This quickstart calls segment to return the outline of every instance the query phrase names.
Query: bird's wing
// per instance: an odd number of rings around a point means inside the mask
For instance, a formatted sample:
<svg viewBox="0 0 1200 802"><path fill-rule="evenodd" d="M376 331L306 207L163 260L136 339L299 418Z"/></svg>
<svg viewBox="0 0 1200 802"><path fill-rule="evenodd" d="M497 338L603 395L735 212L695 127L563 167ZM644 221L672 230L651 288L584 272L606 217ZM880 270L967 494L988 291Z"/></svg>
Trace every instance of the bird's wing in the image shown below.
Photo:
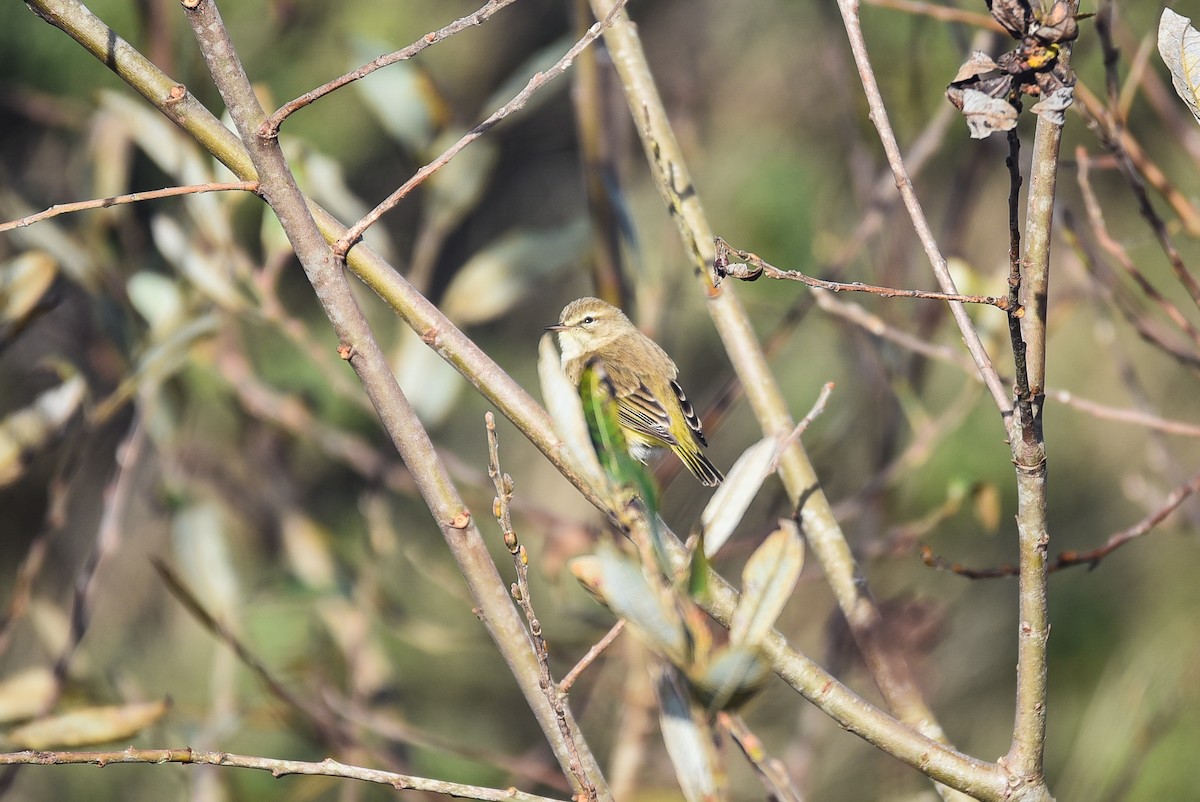
<svg viewBox="0 0 1200 802"><path fill-rule="evenodd" d="M672 380L670 385L676 396L689 427L697 440L702 445L707 446L707 442L702 430L702 425L700 421L682 388L676 381Z"/></svg>
<svg viewBox="0 0 1200 802"><path fill-rule="evenodd" d="M670 432L670 418L667 410L644 385L640 384L617 397L619 419L628 427L663 445L669 446L677 444L677 440Z"/></svg>

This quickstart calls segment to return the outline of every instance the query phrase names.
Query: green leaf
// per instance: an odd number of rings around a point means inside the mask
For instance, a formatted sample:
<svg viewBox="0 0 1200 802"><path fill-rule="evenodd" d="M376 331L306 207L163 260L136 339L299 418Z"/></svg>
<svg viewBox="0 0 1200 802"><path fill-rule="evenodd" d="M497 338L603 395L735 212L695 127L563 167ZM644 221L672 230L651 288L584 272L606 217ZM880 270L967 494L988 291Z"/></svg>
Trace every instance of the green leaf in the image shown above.
<svg viewBox="0 0 1200 802"><path fill-rule="evenodd" d="M435 84L415 61L399 61L379 70L353 84L368 108L389 135L412 154L426 154L436 134L442 129L449 114L448 105L439 93ZM390 50L384 43L363 39L354 43L354 55L350 58L351 70Z"/></svg>
<svg viewBox="0 0 1200 802"><path fill-rule="evenodd" d="M743 647L731 647L720 651L702 670L694 672L688 677L698 700L712 713L719 711L736 709L753 697L763 686L770 674L770 666L755 649Z"/></svg>
<svg viewBox="0 0 1200 802"><path fill-rule="evenodd" d="M127 740L159 720L169 710L169 701L159 701L113 706L87 707L56 716L37 720L9 732L6 737L7 744L14 748L42 750L58 747L74 748L89 745Z"/></svg>
<svg viewBox="0 0 1200 802"><path fill-rule="evenodd" d="M50 254L40 250L30 250L0 266L0 342L13 336L35 317L52 307L54 303L44 300L58 274L58 263Z"/></svg>
<svg viewBox="0 0 1200 802"><path fill-rule="evenodd" d="M678 666L688 666L691 661L688 635L678 609L669 603L665 597L650 585L637 561L606 545L595 554L576 557L570 561L569 568L578 581L601 603L627 622L652 651Z"/></svg>
<svg viewBox="0 0 1200 802"><path fill-rule="evenodd" d="M604 471L615 488L632 490L640 498L644 508L646 525L653 548L664 576L672 576L671 562L662 538L657 511L657 494L653 480L647 468L630 454L620 423L614 391L601 362L593 361L586 366L581 375L580 393L592 443Z"/></svg>

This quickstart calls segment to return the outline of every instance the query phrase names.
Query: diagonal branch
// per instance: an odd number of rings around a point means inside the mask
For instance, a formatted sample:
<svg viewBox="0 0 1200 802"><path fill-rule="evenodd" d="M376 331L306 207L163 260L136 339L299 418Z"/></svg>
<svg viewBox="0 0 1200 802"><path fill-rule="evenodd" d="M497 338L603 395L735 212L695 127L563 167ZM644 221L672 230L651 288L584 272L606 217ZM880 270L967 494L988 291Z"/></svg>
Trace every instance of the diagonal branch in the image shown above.
<svg viewBox="0 0 1200 802"><path fill-rule="evenodd" d="M290 115L330 93L352 82L363 78L382 68L401 61L409 60L430 46L438 43L470 27L480 25L500 10L512 4L516 0L490 0L476 11L423 36L415 42L400 50L379 56L370 62L290 101L281 107L262 123L260 134L264 136L277 136L281 126Z"/></svg>
<svg viewBox="0 0 1200 802"><path fill-rule="evenodd" d="M186 15L211 73L260 178L260 193L278 218L340 342L339 351L355 371L395 447L412 472L422 496L438 524L480 610L481 618L509 667L564 769L569 771L571 755L559 729L556 713L540 689L537 664L528 636L476 526L403 392L351 291L350 285L298 188L276 138L259 134L265 116L214 2L210 0L185 0ZM581 737L575 745L588 778L597 788L605 788L601 771Z"/></svg>

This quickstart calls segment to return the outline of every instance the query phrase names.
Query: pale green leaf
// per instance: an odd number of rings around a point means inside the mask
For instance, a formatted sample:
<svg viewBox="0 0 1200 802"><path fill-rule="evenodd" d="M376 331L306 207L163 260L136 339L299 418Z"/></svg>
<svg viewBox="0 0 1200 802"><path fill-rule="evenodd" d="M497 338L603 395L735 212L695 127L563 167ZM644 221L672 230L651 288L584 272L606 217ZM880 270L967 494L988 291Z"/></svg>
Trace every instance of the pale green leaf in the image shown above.
<svg viewBox="0 0 1200 802"><path fill-rule="evenodd" d="M81 376L76 375L59 385L42 393L30 405L11 414L0 422L0 487L11 483L23 475L26 455L42 448L67 422L79 407L85 397L86 383Z"/></svg>
<svg viewBox="0 0 1200 802"><path fill-rule="evenodd" d="M708 664L701 669L693 671L689 676L694 693L709 712L735 709L745 703L762 688L771 673L770 666L757 650L740 646L735 646L719 651Z"/></svg>
<svg viewBox="0 0 1200 802"><path fill-rule="evenodd" d="M177 565L183 579L208 610L222 621L233 624L241 607L241 585L229 546L231 523L229 513L213 500L187 505L176 512L171 523L171 539L174 555L173 564Z"/></svg>
<svg viewBox="0 0 1200 802"><path fill-rule="evenodd" d="M148 322L153 340L161 340L186 320L183 301L177 281L157 273L142 271L131 276L127 283L127 292L132 305Z"/></svg>
<svg viewBox="0 0 1200 802"><path fill-rule="evenodd" d="M51 286L58 273L58 262L47 252L32 249L0 266L0 332L18 326L33 313Z"/></svg>
<svg viewBox="0 0 1200 802"><path fill-rule="evenodd" d="M169 710L169 702L164 701L84 708L60 715L37 720L8 732L5 740L11 748L42 750L58 747L75 748L87 745L125 741L159 720Z"/></svg>
<svg viewBox="0 0 1200 802"><path fill-rule="evenodd" d="M399 384L423 423L427 426L433 427L443 423L454 409L455 403L466 384L465 379L435 351L422 341L419 335L404 326L398 335L399 344L390 360Z"/></svg>
<svg viewBox="0 0 1200 802"><path fill-rule="evenodd" d="M156 247L168 262L203 294L226 310L239 311L247 306L247 301L235 283L231 260L227 252L215 250L201 238L195 237L193 232L187 231L171 217L164 215L155 215L150 222L150 229Z"/></svg>
<svg viewBox="0 0 1200 802"><path fill-rule="evenodd" d="M770 466L777 449L778 441L773 437L767 437L747 449L737 460L706 506L701 517L705 555L711 557L720 549L733 533L768 475Z"/></svg>
<svg viewBox="0 0 1200 802"><path fill-rule="evenodd" d="M413 154L425 154L447 116L447 108L435 85L418 65L411 61L400 61L378 70L353 84L367 106L389 135ZM353 69L389 51L388 47L373 41L361 40L354 43Z"/></svg>
<svg viewBox="0 0 1200 802"><path fill-rule="evenodd" d="M545 286L548 278L579 262L587 246L589 235L588 223L581 219L558 228L533 230L523 229L507 232L475 254L458 270L447 289L441 305L443 312L460 326L475 325L493 320L505 314Z"/></svg>
<svg viewBox="0 0 1200 802"><path fill-rule="evenodd" d="M752 554L744 569L742 594L730 623L731 644L757 647L771 630L795 588L803 565L803 545L796 523L790 519L781 519L779 527Z"/></svg>
<svg viewBox="0 0 1200 802"><path fill-rule="evenodd" d="M676 608L665 600L647 581L638 562L609 547L603 547L596 554L577 557L570 561L569 568L578 581L598 600L620 618L625 619L640 638L655 652L677 665L686 666L690 661L686 630Z"/></svg>
<svg viewBox="0 0 1200 802"><path fill-rule="evenodd" d="M578 472L586 478L593 488L603 488L603 475L589 436L577 388L570 382L562 368L560 355L554 345L553 336L547 332L540 340L538 370L543 400L551 417L556 432L566 446L566 457Z"/></svg>
<svg viewBox="0 0 1200 802"><path fill-rule="evenodd" d="M58 683L51 668L47 666L34 666L0 681L0 723L7 723L30 718L43 712L47 705L53 704L58 690Z"/></svg>

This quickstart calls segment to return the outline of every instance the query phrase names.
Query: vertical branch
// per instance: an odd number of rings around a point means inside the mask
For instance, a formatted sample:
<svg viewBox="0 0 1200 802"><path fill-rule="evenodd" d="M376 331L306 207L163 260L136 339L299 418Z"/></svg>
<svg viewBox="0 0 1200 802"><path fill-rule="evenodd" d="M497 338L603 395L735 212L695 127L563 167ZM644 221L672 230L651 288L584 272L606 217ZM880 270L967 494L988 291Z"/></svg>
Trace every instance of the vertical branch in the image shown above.
<svg viewBox="0 0 1200 802"><path fill-rule="evenodd" d="M713 234L650 71L635 27L622 9L604 36L619 75L657 186L676 223L697 279L709 300L708 309L762 430L784 439L796 426L742 305L728 285L716 289L710 268L715 255ZM805 537L821 566L876 683L897 717L931 738L944 742L947 738L924 699L904 657L888 647L883 634L883 619L819 483L818 477L801 443L795 441L782 455L779 472L792 503L798 506ZM595 17L604 18L613 12L614 0L591 0Z"/></svg>
<svg viewBox="0 0 1200 802"><path fill-rule="evenodd" d="M356 372L390 438L411 471L425 501L434 516L480 610L480 616L509 667L563 768L570 774L571 757L554 711L540 687L539 670L528 636L468 510L455 489L428 436L396 382L385 357L353 295L348 282L298 188L276 138L259 133L266 116L255 95L213 0L182 0L187 17L207 65L261 180L259 192L279 219L340 342L339 351ZM607 795L601 771L585 742L579 739L575 746L584 764L584 772L605 799Z"/></svg>
<svg viewBox="0 0 1200 802"><path fill-rule="evenodd" d="M1027 210L1021 294L1023 310L1019 345L1014 339L1014 358L1024 355L1025 386L1018 381L1015 413L1009 424L1009 440L1016 472L1019 585L1017 687L1012 745L1004 763L1017 779L1031 783L1042 783L1046 726L1048 617L1047 556L1049 541L1046 512L1047 464L1042 422L1046 376L1047 309L1052 225L1062 127L1039 115L1034 138ZM1060 59L1069 64L1070 44L1064 43ZM1068 13L1075 14L1078 4L1073 3Z"/></svg>
<svg viewBox="0 0 1200 802"><path fill-rule="evenodd" d="M576 61L571 99L575 116L592 236L590 265L597 296L617 306L625 307L629 291L622 266L619 211L613 197L616 192L615 133L610 119L609 108L610 71L602 60L603 48L596 46L585 50ZM574 7L576 35L582 35L588 26L590 12L587 0L575 0Z"/></svg>
<svg viewBox="0 0 1200 802"><path fill-rule="evenodd" d="M839 7L870 111L870 118L876 127L899 192L940 287L945 293L958 294L947 264L918 199L893 130L870 60L862 30L857 0L838 0ZM1001 414L1007 414L1012 407L1007 392L979 336L961 303L950 302L949 307L964 342Z"/></svg>
<svg viewBox="0 0 1200 802"><path fill-rule="evenodd" d="M500 526L504 543L513 558L517 579L510 592L520 605L527 621L540 671L539 678L541 689L554 710L570 756L570 769L587 802L595 802L599 793L585 773L566 712L565 695L553 679L549 662L549 647L543 635L542 627L533 606L528 580L528 553L519 540L512 524L511 511L514 483L510 475L501 471L498 440L493 412L484 413L489 455L488 472L496 491L493 512Z"/></svg>
<svg viewBox="0 0 1200 802"><path fill-rule="evenodd" d="M1020 141L1018 134L1014 128L1007 133L1009 152L1005 162L1010 174L1010 192L1008 202L1009 224L1009 308L1008 325L1014 361L1014 373L1015 395L1019 404L1029 398L1029 385L1026 361L1026 348L1021 329L1021 318L1023 311L1019 314L1022 283L1019 201L1022 180L1019 161Z"/></svg>

